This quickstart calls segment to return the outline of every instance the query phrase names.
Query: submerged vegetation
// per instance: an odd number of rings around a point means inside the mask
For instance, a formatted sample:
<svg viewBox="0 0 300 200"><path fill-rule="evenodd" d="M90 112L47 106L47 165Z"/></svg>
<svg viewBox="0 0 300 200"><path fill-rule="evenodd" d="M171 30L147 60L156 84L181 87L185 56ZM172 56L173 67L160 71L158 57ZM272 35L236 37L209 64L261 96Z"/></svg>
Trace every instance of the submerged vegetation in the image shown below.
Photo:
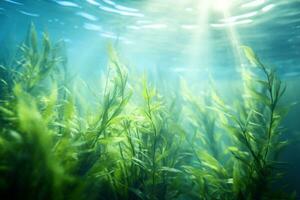
<svg viewBox="0 0 300 200"><path fill-rule="evenodd" d="M153 199L201 199L205 200L216 199L228 200L273 199L294 199L295 195L287 194L275 184L283 175L284 164L277 159L281 151L289 143L284 138L281 123L289 108L279 102L286 89L274 70L264 65L249 47L241 47L250 63L243 71L244 88L242 88L238 103L234 104L225 102L214 87L209 88L208 92L199 97L194 95L182 83L181 99L170 100L144 77L142 80L131 79L128 69L121 62L113 49L109 48L109 61L105 79L98 92L93 91L87 86L81 93L89 93L88 98L95 99L92 103L76 93L74 79L69 75L63 43L52 44L47 34L43 34L41 45L33 25L25 42L21 45L18 53L12 61L1 61L0 70L0 193L1 199Z"/></svg>

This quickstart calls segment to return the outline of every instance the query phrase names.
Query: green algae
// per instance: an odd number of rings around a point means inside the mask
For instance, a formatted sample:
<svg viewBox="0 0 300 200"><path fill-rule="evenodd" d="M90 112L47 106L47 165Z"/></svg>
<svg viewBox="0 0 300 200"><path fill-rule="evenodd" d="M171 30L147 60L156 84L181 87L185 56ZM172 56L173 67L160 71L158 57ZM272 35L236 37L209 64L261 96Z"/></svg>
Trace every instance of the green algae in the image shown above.
<svg viewBox="0 0 300 200"><path fill-rule="evenodd" d="M127 67L121 62L114 48L108 48L109 56L107 75L103 81L102 90L95 95L96 103L85 102L75 91L73 82L67 69L67 59L64 55L63 44L53 44L45 33L40 44L33 25L14 62L10 66L2 64L0 70L1 89L0 114L1 131L0 140L0 196L9 199L295 199L294 194L290 195L272 187L283 175L283 163L279 162L278 155L288 143L282 136L284 132L281 123L289 108L279 102L284 93L285 88L273 69L265 66L249 47L243 47L245 54L252 66L247 67L243 77L245 88L241 88L241 92L238 104L226 103L212 86L205 95L198 97L188 92L188 87L181 91L184 100L174 100L158 89L145 77L141 81L131 77Z"/></svg>

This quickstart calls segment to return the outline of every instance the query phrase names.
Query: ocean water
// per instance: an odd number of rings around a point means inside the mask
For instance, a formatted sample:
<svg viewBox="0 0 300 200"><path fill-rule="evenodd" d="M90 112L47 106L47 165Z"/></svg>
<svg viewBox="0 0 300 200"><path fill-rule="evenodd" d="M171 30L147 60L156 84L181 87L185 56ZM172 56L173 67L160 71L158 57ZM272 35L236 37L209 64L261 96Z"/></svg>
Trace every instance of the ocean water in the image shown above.
<svg viewBox="0 0 300 200"><path fill-rule="evenodd" d="M37 167L36 172L32 174L25 170L28 175L24 179L7 175L5 169L22 170L16 163L20 157L30 157L33 153L21 153L29 147L21 147L16 150L18 156L6 163L7 147L0 141L1 156L5 157L5 162L1 163L1 194L6 195L15 192L24 192L26 199L43 199L47 196L51 199L151 199L223 199L251 199L275 199L261 192L252 193L243 187L252 187L256 184L234 183L242 190L241 195L232 187L234 155L227 147L234 146L247 155L250 164L256 166L252 162L251 151L227 134L221 123L235 123L221 121L221 112L209 117L217 100L210 97L207 104L202 98L215 88L234 113L238 116L242 111L232 102L238 102L245 96L243 70L248 68L253 69L247 58L245 46L251 47L262 63L274 70L278 76L286 86L285 94L280 101L280 106L292 105L278 128L284 127L283 134L269 143L261 142L262 148L250 139L257 155L276 145L278 141L290 140L290 144L282 152L276 161L281 162L279 171L284 173L282 178L269 184L272 192L281 189L290 195L295 191L298 200L300 191L300 143L300 103L300 0L124 0L0 0L0 65L9 69L19 65L20 47L30 32L30 27L35 26L38 41L42 40L44 32L48 34L52 42L59 41L63 43L63 53L67 61L65 65L69 79L64 80L69 83L64 85L74 96L59 102L62 94L58 92L57 102L48 109L56 113L47 118L42 118L49 130L51 140L55 145L49 143L46 152L53 152L55 159L51 160L71 180L58 182L63 186L52 185L55 189L48 191L37 192L38 184L44 185L42 175L51 176ZM90 125L95 118L104 116L102 110L98 115L96 110L98 92L106 95L106 84L99 83L110 75L107 69L111 54L109 46L116 51L128 74L128 89L133 93L128 107L116 112L118 117L104 125ZM126 120L130 121L143 131L138 121L139 117L144 118L149 134L155 134L153 138L149 137L147 141L150 146L144 146L144 154L154 158L148 164L148 171L141 173L145 167L137 167L135 175L125 163L137 166L142 164L132 159L139 158L130 154L131 137L122 132ZM159 98L156 106L154 99L153 111L162 104L165 112L181 119L169 125L163 114L159 114L157 121L153 122L152 115L145 111L139 116L134 115L142 104L139 96L144 76L157 91L152 95ZM218 164L208 162L202 154L193 155L193 149L188 140L178 144L170 136L161 136L165 142L158 142L160 146L156 152L155 147L159 137L157 123L164 128L175 134L182 129L187 139L199 133L193 140L197 152L209 152L227 171L223 178L208 165ZM105 165L106 160L94 161L95 167L87 167L92 158L84 160L80 157L83 143L88 144L89 131L99 132L98 126L107 128L108 136L101 132L101 153L93 156L106 155L108 160L113 157L117 161ZM52 85L57 85L58 91L64 82L59 82L60 75L51 75L51 80L44 83L46 94L39 94L44 89L38 88L36 93L29 93L36 102L37 112L44 113L49 101ZM64 112L59 110L65 101L78 102L70 112L77 115L71 123L79 124L75 131L59 117ZM214 118L215 132L222 136L216 136L217 152L207 150L210 143L206 137L205 119ZM199 111L194 107L190 110L185 96L182 92L183 85L187 85L192 95L200 102ZM21 123L17 120L16 124L22 124L18 103L7 106L7 101L15 102L6 96L1 97L1 108L18 113ZM1 121L3 135L7 132L23 132L3 115ZM156 165L154 161L161 162L158 155L164 155L164 149L173 153L166 154L171 157ZM64 131L60 132L59 126L64 128L69 127L71 136L67 139L63 139ZM171 109L159 101L162 95L167 103L178 100ZM24 85L40 75L37 71L32 77L19 84ZM221 186L205 176L211 174L221 182ZM192 117L200 111L204 113L199 122ZM274 171L277 166L268 168L263 172L263 176ZM196 176L196 172L185 166L192 166L201 171L202 175ZM185 158L174 165L172 158L181 156ZM11 78L11 82L4 81L13 88L18 79ZM36 180L40 180L26 188L26 180ZM64 140L69 141L56 152L56 147ZM137 137L135 147L131 149L136 150L141 139ZM168 146L173 140L178 146L172 148ZM269 183L257 178L258 182L263 185ZM255 135L254 130L249 131L250 138ZM25 158L25 163L36 162L33 157L27 162ZM99 110L105 104L105 100L101 101ZM34 121L26 120L26 124L34 124ZM271 163L276 160L269 159L266 155L266 160ZM258 72L257 78L262 77L263 72ZM124 148L125 160L123 155L119 149ZM66 152L67 161L62 159L65 155L61 152ZM204 159L195 164L197 157ZM264 89L266 97L272 99ZM85 135L83 139L75 134ZM88 172L80 173L86 167ZM11 141L4 136L3 141ZM69 152L63 148L73 148ZM172 152L177 148L180 153ZM112 82L121 81L112 78ZM267 136L261 140L268 141ZM283 196L278 199L289 199ZM262 113L268 115L265 109ZM276 175L269 175L272 179Z"/></svg>

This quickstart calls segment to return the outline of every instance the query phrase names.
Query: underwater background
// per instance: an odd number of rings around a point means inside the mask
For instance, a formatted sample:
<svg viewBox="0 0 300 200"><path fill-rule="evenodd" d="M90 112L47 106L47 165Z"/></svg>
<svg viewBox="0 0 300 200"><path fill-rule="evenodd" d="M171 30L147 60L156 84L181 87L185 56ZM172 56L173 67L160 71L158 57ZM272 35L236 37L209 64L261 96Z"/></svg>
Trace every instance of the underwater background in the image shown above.
<svg viewBox="0 0 300 200"><path fill-rule="evenodd" d="M0 199L300 199L300 103L300 0L87 0L0 0L0 75L1 80L0 103L1 117L0 156Z"/></svg>

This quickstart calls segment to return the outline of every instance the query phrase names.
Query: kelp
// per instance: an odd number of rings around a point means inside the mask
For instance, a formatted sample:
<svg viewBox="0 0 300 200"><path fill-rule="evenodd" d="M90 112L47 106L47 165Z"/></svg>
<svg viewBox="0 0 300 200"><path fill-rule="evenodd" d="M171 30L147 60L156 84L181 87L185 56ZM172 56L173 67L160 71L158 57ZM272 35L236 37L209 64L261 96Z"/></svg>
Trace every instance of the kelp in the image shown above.
<svg viewBox="0 0 300 200"><path fill-rule="evenodd" d="M1 88L0 105L0 197L6 199L180 199L293 199L295 196L274 189L273 185L282 177L284 163L280 163L278 155L289 144L284 138L281 123L289 109L279 101L284 94L285 88L277 75L275 70L264 65L249 47L243 47L246 56L252 66L247 66L242 74L244 83L238 104L228 103L222 99L215 87L208 88L207 92L200 96L194 95L187 87L181 92L175 91L173 101L170 90L167 95L145 76L141 80L131 77L129 69L122 62L116 51L110 45L108 64L104 78L96 91L92 91L86 83L82 94L92 93L93 100L88 101L77 92L79 82L70 74L63 43L51 43L48 34L43 34L41 42L32 24L26 40L20 47L14 62L1 62L0 71Z"/></svg>

